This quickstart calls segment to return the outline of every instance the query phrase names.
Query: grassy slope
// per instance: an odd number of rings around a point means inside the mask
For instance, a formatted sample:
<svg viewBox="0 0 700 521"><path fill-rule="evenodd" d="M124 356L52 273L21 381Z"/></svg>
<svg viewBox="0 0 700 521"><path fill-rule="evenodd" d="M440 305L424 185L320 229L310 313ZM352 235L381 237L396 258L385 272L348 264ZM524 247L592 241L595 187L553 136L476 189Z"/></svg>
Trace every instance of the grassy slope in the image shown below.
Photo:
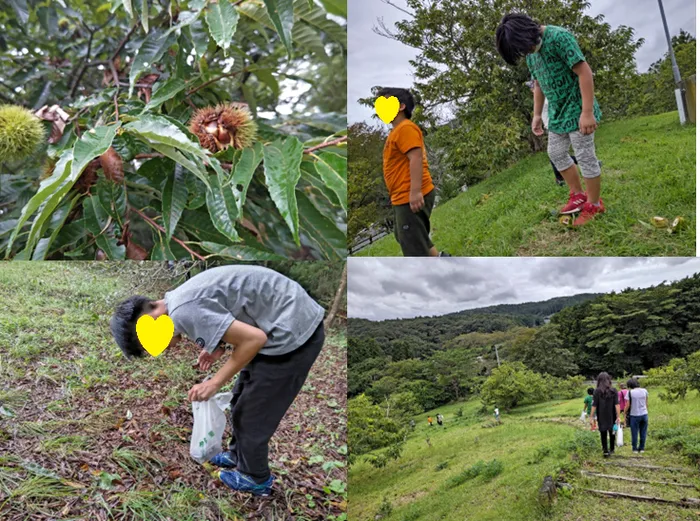
<svg viewBox="0 0 700 521"><path fill-rule="evenodd" d="M345 507L345 404L346 400L344 335L332 334L303 389L273 438L270 455L278 479L271 499L255 499L229 491L203 467L188 457L192 418L185 392L205 375L192 368L198 348L184 342L157 358L126 362L110 337L108 323L115 302L137 289L126 272L140 269L128 267L120 277L107 272L118 263L14 263L0 265L0 388L0 404L17 414L15 419L0 415L0 518L9 521L24 519L166 520L239 520L250 515L257 519L284 519L292 512L298 520L335 519ZM103 491L98 483L104 472L122 478ZM166 287L150 287L140 291L153 296ZM334 480L337 493L322 490ZM339 463L324 471L321 465L332 460ZM125 417L128 410L134 415L130 422ZM317 463L308 462L315 455Z"/></svg>
<svg viewBox="0 0 700 521"><path fill-rule="evenodd" d="M490 428L482 427L492 424L491 419L478 413L481 405L478 400L445 406L416 417L416 431L408 440L401 458L391 462L385 468L377 469L362 461L352 466L348 474L350 495L349 519L353 521L369 521L374 519L385 497L392 506L393 512L385 521L421 521L451 519L487 521L491 520L514 521L546 519L550 520L631 521L645 519L662 519L666 521L698 519L694 510L620 500L601 499L576 491L571 499L560 497L551 514L544 516L538 508L537 493L545 475L555 475L556 469L572 459L569 452L561 447L562 443L573 438L577 429L590 436L596 448L586 453L586 469L611 474L614 469L602 466L598 433L584 430L578 420L582 405L582 399L546 403L521 408L501 416L503 425ZM688 466L684 459L660 449L654 438L654 428L694 425L695 432L700 432L700 397L695 392L683 402L668 404L659 401L653 390L650 404L651 424L644 460L655 463ZM480 477L451 489L445 487L446 480L480 460L489 461L496 458L504 464L503 473L486 483ZM616 482L598 479L585 481L580 478L573 482L574 486L610 490L621 490ZM680 498L677 491L646 486L641 491L638 484L635 493ZM445 416L445 428L427 426L426 418L439 412ZM617 451L616 459L632 456L628 438L627 445ZM533 464L538 449L551 449L551 453ZM647 479L663 479L669 476L626 473ZM700 478L697 474L683 477L700 488ZM681 489L688 497L699 497L699 489ZM461 419L454 415L459 407L465 408ZM427 447L426 436L430 437L432 447ZM448 467L438 470L438 465L446 463ZM625 471L615 469L619 476Z"/></svg>
<svg viewBox="0 0 700 521"><path fill-rule="evenodd" d="M582 229L569 229L560 224L550 211L560 208L568 197L567 188L556 186L546 153L541 153L527 158L498 174L474 186L467 192L436 208L432 216L433 240L438 248L457 256L695 256L695 181L696 175L695 126L680 127L675 113L603 124L596 135L597 156L603 161L602 194L607 210L606 215ZM689 229L677 235L669 235L663 230L653 229L648 221L656 215L668 217L683 216L689 221ZM392 235L357 254L376 256L396 256L402 254Z"/></svg>

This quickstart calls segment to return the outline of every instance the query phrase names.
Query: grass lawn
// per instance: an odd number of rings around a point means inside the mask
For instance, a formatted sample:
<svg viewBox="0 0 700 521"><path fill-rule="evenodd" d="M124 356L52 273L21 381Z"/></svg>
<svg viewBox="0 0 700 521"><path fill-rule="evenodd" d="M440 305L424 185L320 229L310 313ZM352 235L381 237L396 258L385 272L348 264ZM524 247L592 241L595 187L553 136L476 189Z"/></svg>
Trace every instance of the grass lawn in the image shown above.
<svg viewBox="0 0 700 521"><path fill-rule="evenodd" d="M583 488L624 492L677 500L683 497L700 498L700 475L698 466L661 443L657 436L674 428L682 428L685 435L700 440L700 397L694 392L683 401L672 404L662 403L652 389L650 403L650 425L646 453L632 458L628 428L624 431L626 444L609 460L603 460L598 431L592 433L578 420L585 390L580 399L544 403L516 409L510 413L501 412L502 425L497 425L491 416L480 414L481 404L478 399L445 406L415 417L417 427L408 439L400 458L378 470L361 459L349 469L349 519L353 521L371 521L378 519L389 521L475 520L630 521L655 520L672 521L697 519L698 509L599 497L583 492ZM538 491L546 475L558 478L560 469L565 471L563 479L573 486L573 493L561 492L551 510L543 509L538 502ZM677 481L696 486L688 488L638 483L582 475L580 470L657 481ZM481 474L473 478L463 472L481 461L488 463L495 459L502 464L502 472L494 477ZM650 471L607 464L637 463L685 468L687 472ZM428 414L434 418L438 411L445 416L444 427L426 425ZM463 416L457 416L458 408L463 408Z"/></svg>
<svg viewBox="0 0 700 521"><path fill-rule="evenodd" d="M696 162L695 125L680 126L676 112L603 124L596 134L597 155L602 162L602 195L607 212L580 230L563 226L551 212L562 207L568 197L568 189L556 185L546 152L530 156L498 174L477 184L461 195L437 207L432 216L433 241L438 249L460 256L695 256L695 196ZM402 253L393 236L389 236L356 254L368 256L398 256ZM650 221L655 215L670 219L683 216L688 222L687 230L672 235L651 225Z"/></svg>
<svg viewBox="0 0 700 521"><path fill-rule="evenodd" d="M182 342L159 357L127 362L112 340L108 326L115 302L135 292L157 297L176 282L171 279L155 278L150 270L156 263L140 266L136 263L14 262L0 265L0 394L0 517L3 521L38 520L192 520L281 520L293 515L296 520L344 520L346 504L346 368L345 334L341 331L332 332L303 389L272 439L269 456L277 479L271 498L255 498L230 491L211 473L215 468L198 465L188 454L193 419L185 393L207 375L192 367L199 350L193 343Z"/></svg>

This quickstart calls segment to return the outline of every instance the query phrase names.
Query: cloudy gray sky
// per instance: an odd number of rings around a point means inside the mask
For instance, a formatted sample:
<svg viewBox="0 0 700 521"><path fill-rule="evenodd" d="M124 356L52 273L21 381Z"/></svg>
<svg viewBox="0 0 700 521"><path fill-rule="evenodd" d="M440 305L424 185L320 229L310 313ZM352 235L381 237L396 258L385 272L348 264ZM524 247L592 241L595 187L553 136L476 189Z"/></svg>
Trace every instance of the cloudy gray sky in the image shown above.
<svg viewBox="0 0 700 521"><path fill-rule="evenodd" d="M348 259L348 317L376 320L445 314L462 310L498 304L509 304L540 301L560 296L568 296L581 293L600 293L629 288L649 287L667 281L677 280L700 271L700 258L444 258L440 259L418 258L353 258Z"/></svg>
<svg viewBox="0 0 700 521"><path fill-rule="evenodd" d="M417 53L414 49L371 32L378 18L383 17L388 27L393 28L394 23L406 17L404 13L377 0L350 0L349 5L348 37L349 47L348 66L349 122L370 121L373 111L356 103L357 99L368 96L372 86L389 83L393 86L412 86L412 72L409 62ZM651 64L662 56L667 48L657 0L590 0L591 7L586 13L592 16L603 14L606 20L613 28L623 24L635 29L636 36L646 40L636 56L639 71L646 71ZM663 0L669 29L673 36L682 29L696 35L696 2L692 0ZM405 0L392 0L396 5L405 7Z"/></svg>

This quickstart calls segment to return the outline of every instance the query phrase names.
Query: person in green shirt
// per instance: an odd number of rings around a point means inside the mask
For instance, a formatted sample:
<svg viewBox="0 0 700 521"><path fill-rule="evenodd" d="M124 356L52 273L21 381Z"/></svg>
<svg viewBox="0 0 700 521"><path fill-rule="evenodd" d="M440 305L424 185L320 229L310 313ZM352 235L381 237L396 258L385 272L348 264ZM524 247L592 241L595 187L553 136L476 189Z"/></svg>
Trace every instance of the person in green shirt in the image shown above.
<svg viewBox="0 0 700 521"><path fill-rule="evenodd" d="M545 97L548 101L549 127L548 152L550 159L565 180L570 190L569 200L559 213L566 214L581 213L574 222L575 226L583 225L605 210L601 197L600 165L595 153L594 134L602 115L594 94L593 73L574 36L564 28L551 25L541 25L525 14L515 13L504 16L496 31L496 45L499 53L508 64L515 65L524 57L534 80L534 112L531 127L534 134L540 136L544 134L542 126L542 111ZM586 192L582 187L577 167L569 154L571 146L586 183Z"/></svg>
<svg viewBox="0 0 700 521"><path fill-rule="evenodd" d="M587 391L587 395L584 400L584 410L586 414L590 416L592 408L593 400L594 389L592 388L588 388Z"/></svg>

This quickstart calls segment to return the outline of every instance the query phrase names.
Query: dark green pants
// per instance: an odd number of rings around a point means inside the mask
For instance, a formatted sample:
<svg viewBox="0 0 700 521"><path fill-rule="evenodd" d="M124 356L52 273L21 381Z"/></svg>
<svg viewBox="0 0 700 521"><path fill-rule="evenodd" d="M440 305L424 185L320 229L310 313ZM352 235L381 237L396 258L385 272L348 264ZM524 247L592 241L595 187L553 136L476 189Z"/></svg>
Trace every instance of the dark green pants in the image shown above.
<svg viewBox="0 0 700 521"><path fill-rule="evenodd" d="M430 251L433 246L430 236L430 217L435 201L435 189L424 196L424 207L417 213L412 212L409 204L398 205L393 206L395 219L395 236L401 247L404 257L415 257L430 256Z"/></svg>

